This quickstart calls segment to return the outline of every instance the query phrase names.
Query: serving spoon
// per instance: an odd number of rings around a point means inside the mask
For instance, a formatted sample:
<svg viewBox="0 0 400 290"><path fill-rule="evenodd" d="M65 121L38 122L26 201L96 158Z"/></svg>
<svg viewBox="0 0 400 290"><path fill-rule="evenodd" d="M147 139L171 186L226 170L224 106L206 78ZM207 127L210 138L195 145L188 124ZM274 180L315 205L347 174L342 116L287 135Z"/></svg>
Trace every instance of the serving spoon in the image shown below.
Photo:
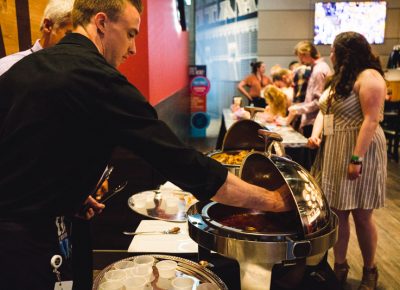
<svg viewBox="0 0 400 290"><path fill-rule="evenodd" d="M178 227L174 227L172 228L167 230L161 231L148 231L136 232L132 232L124 231L123 234L126 235L131 235L148 234L178 234L180 232L180 228Z"/></svg>

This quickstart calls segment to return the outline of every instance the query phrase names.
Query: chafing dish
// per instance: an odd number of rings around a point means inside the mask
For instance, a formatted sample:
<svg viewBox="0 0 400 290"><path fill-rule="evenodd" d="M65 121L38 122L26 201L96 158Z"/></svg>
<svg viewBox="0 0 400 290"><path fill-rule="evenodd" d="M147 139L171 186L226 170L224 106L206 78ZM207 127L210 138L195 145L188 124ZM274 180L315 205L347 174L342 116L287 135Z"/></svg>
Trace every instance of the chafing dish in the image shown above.
<svg viewBox="0 0 400 290"><path fill-rule="evenodd" d="M192 206L188 211L189 231L189 236L202 247L237 260L240 266L241 282L241 290L270 289L271 281L271 269L276 265L297 264L301 265L318 263L329 248L333 246L337 238L337 217L331 212L323 192L310 174L300 165L289 159L272 153L273 144L282 140L278 134L260 130L258 133L265 138L265 152L254 152L248 155L240 166L239 175L245 181L265 188L271 191L283 188L291 193L296 210L284 213L263 212L259 211L227 206L214 202L200 202Z"/></svg>

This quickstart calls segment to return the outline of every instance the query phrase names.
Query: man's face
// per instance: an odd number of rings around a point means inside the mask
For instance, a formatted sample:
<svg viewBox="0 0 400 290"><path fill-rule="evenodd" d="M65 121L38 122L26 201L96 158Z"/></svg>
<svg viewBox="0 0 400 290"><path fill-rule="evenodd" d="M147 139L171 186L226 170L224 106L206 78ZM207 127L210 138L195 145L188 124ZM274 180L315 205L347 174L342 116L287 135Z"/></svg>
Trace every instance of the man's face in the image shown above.
<svg viewBox="0 0 400 290"><path fill-rule="evenodd" d="M313 62L313 61L312 57L308 54L304 53L298 53L297 56L301 64L307 65L311 65Z"/></svg>
<svg viewBox="0 0 400 290"><path fill-rule="evenodd" d="M109 19L105 25L104 37L102 38L103 54L108 63L115 67L117 67L127 59L130 55L134 55L136 52L135 38L139 31L140 21L140 15L136 8L131 4L126 2L122 12L116 21L114 22Z"/></svg>

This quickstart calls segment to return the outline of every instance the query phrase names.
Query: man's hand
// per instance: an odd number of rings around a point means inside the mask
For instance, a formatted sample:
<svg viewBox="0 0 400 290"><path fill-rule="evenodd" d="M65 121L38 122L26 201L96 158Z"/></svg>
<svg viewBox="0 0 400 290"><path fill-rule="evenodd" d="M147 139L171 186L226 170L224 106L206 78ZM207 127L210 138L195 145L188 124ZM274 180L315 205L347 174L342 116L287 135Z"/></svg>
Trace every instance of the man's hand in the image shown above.
<svg viewBox="0 0 400 290"><path fill-rule="evenodd" d="M290 191L287 185L285 184L276 190L275 199L276 197L276 205L273 211L276 212L285 212L293 210L295 207L293 196Z"/></svg>
<svg viewBox="0 0 400 290"><path fill-rule="evenodd" d="M76 216L83 219L88 220L89 220L94 217L95 214L100 214L105 207L105 205L96 201L92 196L88 196L88 197L84 203L83 206L86 207L88 206L86 212L77 214Z"/></svg>

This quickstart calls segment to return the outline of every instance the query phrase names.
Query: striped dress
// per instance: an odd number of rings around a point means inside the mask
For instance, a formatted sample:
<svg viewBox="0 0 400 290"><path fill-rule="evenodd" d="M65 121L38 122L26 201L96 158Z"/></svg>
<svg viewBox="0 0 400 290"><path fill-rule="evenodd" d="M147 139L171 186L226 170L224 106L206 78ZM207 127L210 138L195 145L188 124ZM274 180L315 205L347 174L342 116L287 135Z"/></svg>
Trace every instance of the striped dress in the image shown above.
<svg viewBox="0 0 400 290"><path fill-rule="evenodd" d="M363 120L363 116L358 95L353 92L347 99L337 101L332 100L330 112L334 114L334 135L324 136L315 162L311 171L320 185L326 196L331 207L339 210L366 209L376 209L384 206L386 185L387 167L386 142L382 128L378 126L374 135L371 143L364 157L362 172L361 176L354 180L349 180L347 176L349 162L353 153L359 131ZM321 98L320 103L321 112L326 115L328 103L327 98Z"/></svg>

